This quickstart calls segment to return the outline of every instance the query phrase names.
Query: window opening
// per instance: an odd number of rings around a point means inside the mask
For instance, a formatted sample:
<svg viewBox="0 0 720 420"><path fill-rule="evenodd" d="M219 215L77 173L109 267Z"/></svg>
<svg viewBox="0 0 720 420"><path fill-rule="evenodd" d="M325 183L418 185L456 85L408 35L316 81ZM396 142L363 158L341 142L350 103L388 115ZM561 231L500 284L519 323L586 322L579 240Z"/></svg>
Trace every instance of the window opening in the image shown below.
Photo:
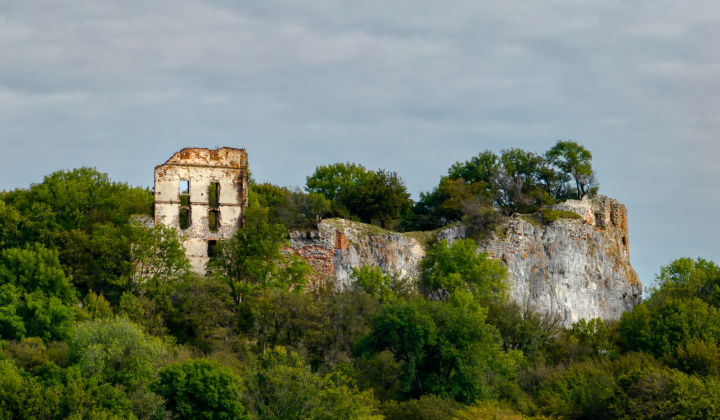
<svg viewBox="0 0 720 420"><path fill-rule="evenodd" d="M209 204L210 208L215 208L219 207L219 182L215 181L211 181L209 187L208 195L209 199Z"/></svg>
<svg viewBox="0 0 720 420"><path fill-rule="evenodd" d="M182 206L189 206L190 204L190 197L189 180L180 180L180 190L179 188L180 204Z"/></svg>
<svg viewBox="0 0 720 420"><path fill-rule="evenodd" d="M191 224L191 214L190 209L186 208L181 208L179 212L179 220L180 228L184 230L188 228Z"/></svg>
<svg viewBox="0 0 720 420"><path fill-rule="evenodd" d="M219 218L219 211L215 210L211 210L208 215L209 229L212 232L216 232L219 228L220 221Z"/></svg>
<svg viewBox="0 0 720 420"><path fill-rule="evenodd" d="M209 240L207 243L207 251L208 257L215 257L217 254L217 240Z"/></svg>

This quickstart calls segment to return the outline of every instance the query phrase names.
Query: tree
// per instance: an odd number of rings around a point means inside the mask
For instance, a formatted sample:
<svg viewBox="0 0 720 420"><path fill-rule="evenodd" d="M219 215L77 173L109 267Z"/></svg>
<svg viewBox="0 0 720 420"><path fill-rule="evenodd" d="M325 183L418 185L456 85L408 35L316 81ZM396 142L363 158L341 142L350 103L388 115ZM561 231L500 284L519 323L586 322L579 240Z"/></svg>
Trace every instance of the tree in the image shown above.
<svg viewBox="0 0 720 420"><path fill-rule="evenodd" d="M315 172L306 178L306 191L322 194L330 200L335 200L343 192L352 189L355 185L366 182L370 176L370 173L364 166L348 162L346 163L337 163L329 165L316 167Z"/></svg>
<svg viewBox="0 0 720 420"><path fill-rule="evenodd" d="M181 277L189 272L190 264L176 229L158 223L152 229L137 222L132 225L134 236L133 244L131 248L131 258L132 264L130 286L134 289L147 282L168 281L172 279Z"/></svg>
<svg viewBox="0 0 720 420"><path fill-rule="evenodd" d="M235 310L236 306L233 297L232 291L226 280L214 276L202 277L190 274L177 283L167 299L174 304L167 312L168 324L175 337L182 342L189 342L204 351L210 351L214 343L220 338L225 337L232 332L236 322Z"/></svg>
<svg viewBox="0 0 720 420"><path fill-rule="evenodd" d="M347 290L335 293L322 291L303 293L295 293L284 290L268 290L261 294L251 305L253 321L252 337L257 339L258 347L269 348L280 345L285 347L290 351L302 352L314 369L323 366L332 367L352 361L351 353L357 340L369 332L371 319L378 312L380 304L364 292Z"/></svg>
<svg viewBox="0 0 720 420"><path fill-rule="evenodd" d="M596 189L596 183L591 163L592 159L592 154L582 146L573 141L558 141L545 155L549 162L555 165L565 174L571 177L575 183L576 190L577 194L575 198L580 199L587 194L593 194Z"/></svg>
<svg viewBox="0 0 720 420"><path fill-rule="evenodd" d="M340 192L338 199L351 213L358 216L363 222L368 223L378 220L383 228L390 227L392 221L397 220L412 208L413 204L408 191L401 178L396 173L379 169L378 171L370 172L367 178L356 183L346 190Z"/></svg>
<svg viewBox="0 0 720 420"><path fill-rule="evenodd" d="M86 322L76 325L73 335L69 342L72 358L86 375L95 377L101 383L108 383L112 385L122 385L127 389L133 390L149 381L155 366L159 358L165 355L166 351L165 345L157 338L149 336L138 326L126 319L120 318Z"/></svg>
<svg viewBox="0 0 720 420"><path fill-rule="evenodd" d="M251 418L240 402L242 388L241 379L228 368L221 365L217 362L201 359L196 359L181 363L176 363L159 370L157 380L150 385L152 390L165 398L167 408L178 415L182 419L247 419Z"/></svg>
<svg viewBox="0 0 720 420"><path fill-rule="evenodd" d="M645 351L658 357L666 355L674 358L680 346L686 346L693 341L700 340L710 343L716 344L720 343L720 310L699 299L695 298L686 300L667 299L655 307L651 307L643 303L635 307L632 312L625 312L621 318L618 329L623 347L628 350Z"/></svg>
<svg viewBox="0 0 720 420"><path fill-rule="evenodd" d="M512 375L520 356L518 352L503 353L498 346L499 337L496 329L485 323L486 312L468 292L458 291L451 295L447 302L434 302L420 298L409 301L400 300L383 306L380 314L374 318L372 331L357 344L358 354L373 355L387 350L392 353L395 360L402 363L401 392L405 398L415 398L430 393L462 402L475 401L489 396L488 377L493 375L504 376Z"/></svg>
<svg viewBox="0 0 720 420"><path fill-rule="evenodd" d="M526 213L536 211L543 203L543 192L538 182L538 175L543 159L539 156L531 152L527 152L521 149L510 149L502 151L500 159L502 168L496 172L495 183L499 187L498 204L513 211L518 211Z"/></svg>
<svg viewBox="0 0 720 420"><path fill-rule="evenodd" d="M420 194L420 199L415 205L412 211L418 215L417 225L419 229L428 230L435 229L454 222L459 222L471 213L476 213L478 203L482 207L491 207L492 199L487 192L486 186L482 181L470 184L461 178L456 179L442 178L440 183L432 192Z"/></svg>
<svg viewBox="0 0 720 420"><path fill-rule="evenodd" d="M688 258L680 258L661 268L659 273L656 277L656 285L651 292L651 299L647 302L651 305L656 305L666 299L686 299L699 298L720 309L720 267L713 262L699 258L695 260Z"/></svg>
<svg viewBox="0 0 720 420"><path fill-rule="evenodd" d="M427 253L426 258L422 264L423 271L422 280L423 285L432 293L438 293L446 299L447 295L459 290L471 292L477 299L483 302L501 302L505 300L507 291L509 287L507 270L499 261L490 259L486 253L478 253L476 243L470 239L458 240L451 244L444 240L434 245Z"/></svg>
<svg viewBox="0 0 720 420"><path fill-rule="evenodd" d="M46 341L64 339L69 336L74 313L73 308L78 302L76 291L64 273L58 259L58 251L45 249L40 243L24 249L6 249L0 257L0 337L8 339L20 339L27 336L37 336Z"/></svg>
<svg viewBox="0 0 720 420"><path fill-rule="evenodd" d="M257 225L249 226L239 230L231 239L220 243L216 255L207 264L209 272L223 277L231 287L235 303L239 304L249 297L257 295L258 290L277 288L301 290L311 269L305 261L294 255L286 256L282 251L282 247L288 245L285 226L278 224L270 225L264 221L260 221Z"/></svg>
<svg viewBox="0 0 720 420"><path fill-rule="evenodd" d="M496 175L500 168L500 160L496 154L491 151L487 150L470 159L470 160L462 163L458 162L449 168L448 173L448 178L452 180L463 179L467 184L482 183L491 189Z"/></svg>
<svg viewBox="0 0 720 420"><path fill-rule="evenodd" d="M265 351L256 365L246 376L245 384L248 392L244 394L245 400L252 414L257 418L268 419L315 419L319 420L342 419L357 419L378 420L382 417L372 415L374 402L371 391L360 392L352 381L340 372L332 372L322 376L313 373L297 354L290 352L279 346Z"/></svg>
<svg viewBox="0 0 720 420"><path fill-rule="evenodd" d="M14 207L22 217L18 230L20 243L41 242L45 247L59 250L59 260L83 295L91 290L102 294L115 303L128 286L127 282L132 275L133 269L131 249L134 243L135 233L130 223L132 216L149 214L153 203L153 196L149 190L110 181L109 176L91 168L84 167L70 171L58 171L45 177L42 183L32 185L28 190L15 190L4 194L3 199L6 205Z"/></svg>
<svg viewBox="0 0 720 420"><path fill-rule="evenodd" d="M363 266L359 268L353 268L353 273L350 275L353 280L353 286L360 289L382 303L386 303L401 298L405 298L413 296L414 292L414 283L407 278L402 278L396 275L382 273L381 269L377 266L371 268L367 266Z"/></svg>

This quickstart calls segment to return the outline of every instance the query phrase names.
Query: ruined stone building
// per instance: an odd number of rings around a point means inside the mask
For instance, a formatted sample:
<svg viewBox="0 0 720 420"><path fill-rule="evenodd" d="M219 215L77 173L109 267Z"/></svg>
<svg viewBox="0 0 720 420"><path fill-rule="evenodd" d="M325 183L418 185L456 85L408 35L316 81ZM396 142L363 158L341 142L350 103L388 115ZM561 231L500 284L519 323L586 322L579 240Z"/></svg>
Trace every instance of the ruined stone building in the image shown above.
<svg viewBox="0 0 720 420"><path fill-rule="evenodd" d="M194 271L201 274L205 274L205 265L218 242L233 236L239 227L243 226L247 197L247 152L243 149L222 147L216 150L201 148L186 148L177 152L165 163L156 167L154 177L155 205L155 224L162 224L177 228L183 237L185 249Z"/></svg>

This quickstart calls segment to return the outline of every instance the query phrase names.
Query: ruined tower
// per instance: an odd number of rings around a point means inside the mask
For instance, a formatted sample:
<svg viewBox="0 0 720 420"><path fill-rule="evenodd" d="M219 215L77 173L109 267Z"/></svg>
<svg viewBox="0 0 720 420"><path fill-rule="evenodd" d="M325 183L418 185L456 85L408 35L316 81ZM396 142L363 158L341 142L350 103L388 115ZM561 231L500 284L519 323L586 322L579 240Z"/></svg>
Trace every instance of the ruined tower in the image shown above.
<svg viewBox="0 0 720 420"><path fill-rule="evenodd" d="M243 224L247 198L247 152L243 149L222 147L216 150L201 148L185 148L177 152L165 163L156 167L154 178L155 204L155 224L162 224L177 228L184 239L184 245L194 271L200 274L205 274L205 264L219 241L232 237Z"/></svg>

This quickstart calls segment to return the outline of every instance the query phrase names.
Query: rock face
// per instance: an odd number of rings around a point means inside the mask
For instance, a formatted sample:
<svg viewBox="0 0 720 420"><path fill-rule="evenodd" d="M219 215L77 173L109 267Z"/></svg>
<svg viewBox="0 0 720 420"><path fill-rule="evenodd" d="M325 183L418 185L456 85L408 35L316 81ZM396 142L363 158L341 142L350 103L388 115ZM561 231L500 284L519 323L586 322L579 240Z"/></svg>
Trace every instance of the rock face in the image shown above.
<svg viewBox="0 0 720 420"><path fill-rule="evenodd" d="M509 221L503 234L479 244L479 250L503 262L508 268L511 281L511 295L517 302L528 305L535 310L562 314L566 326L583 318L617 319L642 299L642 286L629 260L627 212L624 206L615 200L602 196L587 200L571 200L556 206L556 210L570 211L581 215L580 219L562 218L548 225L529 222L520 217L514 217ZM305 258L321 273L335 277L337 288L350 286L352 269L364 266L378 266L384 271L417 278L420 274L420 264L426 252L420 242L406 235L384 231L374 227L339 219L330 219L320 223L318 231L309 233L294 232L290 236L291 251ZM466 236L465 228L455 227L441 231L436 239L452 241Z"/></svg>
<svg viewBox="0 0 720 420"><path fill-rule="evenodd" d="M385 231L376 227L341 219L327 219L320 223L316 232L291 232L290 237L290 252L300 256L310 262L318 273L334 277L337 288L345 288L351 285L351 275L354 268L379 266L382 271L396 274L400 276L418 278L420 274L420 263L425 255L425 250L419 241L402 234Z"/></svg>
<svg viewBox="0 0 720 420"><path fill-rule="evenodd" d="M537 226L518 217L512 219L508 225L503 238L494 238L481 244L479 249L500 260L508 267L511 280L511 295L517 302L528 305L536 311L547 311L561 314L567 326L581 319L597 318L608 319L618 319L623 312L631 310L642 298L642 285L630 263L629 256L626 207L614 200L601 195L590 200L571 200L556 206L557 210L571 211L580 215L582 219L560 219L547 226Z"/></svg>

